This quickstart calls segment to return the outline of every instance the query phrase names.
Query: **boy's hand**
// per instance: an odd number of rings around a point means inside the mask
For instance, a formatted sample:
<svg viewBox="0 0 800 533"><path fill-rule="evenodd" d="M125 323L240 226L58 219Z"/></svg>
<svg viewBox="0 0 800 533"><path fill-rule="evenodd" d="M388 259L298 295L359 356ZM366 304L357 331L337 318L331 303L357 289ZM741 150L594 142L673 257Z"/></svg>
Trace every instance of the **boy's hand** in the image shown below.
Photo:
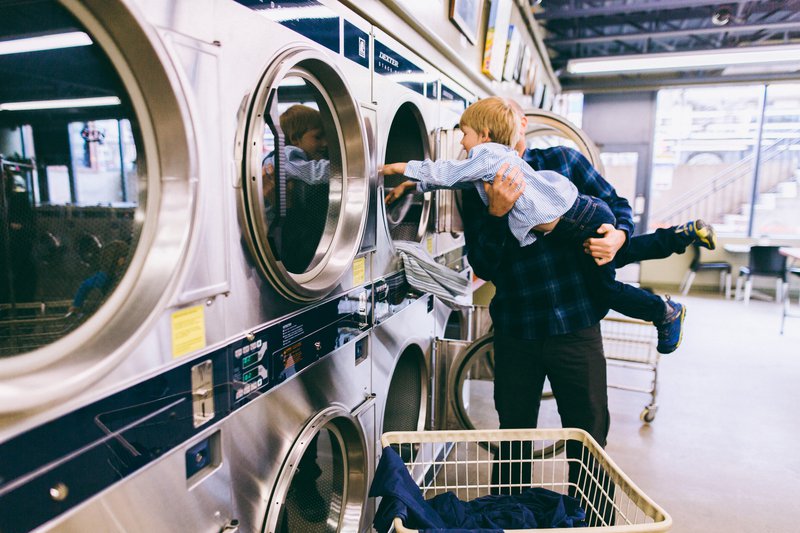
<svg viewBox="0 0 800 533"><path fill-rule="evenodd" d="M379 171L379 174L384 176L389 175L404 174L406 163L393 163L384 165Z"/></svg>
<svg viewBox="0 0 800 533"><path fill-rule="evenodd" d="M518 198L522 195L526 184L523 177L522 172L518 167L514 167L509 171L510 165L506 163L502 165L495 176L494 180L491 184L486 182L483 183L488 199L488 211L493 216L500 217L509 212Z"/></svg>
<svg viewBox="0 0 800 533"><path fill-rule="evenodd" d="M616 229L613 225L607 223L602 225L597 229L597 233L603 235L601 238L589 238L584 243L584 247L585 253L590 254L599 266L609 263L626 241L627 235L624 231Z"/></svg>
<svg viewBox="0 0 800 533"><path fill-rule="evenodd" d="M385 196L384 200L387 205L393 203L403 197L411 188L415 188L416 186L415 182L409 180L402 183L396 186L389 191Z"/></svg>

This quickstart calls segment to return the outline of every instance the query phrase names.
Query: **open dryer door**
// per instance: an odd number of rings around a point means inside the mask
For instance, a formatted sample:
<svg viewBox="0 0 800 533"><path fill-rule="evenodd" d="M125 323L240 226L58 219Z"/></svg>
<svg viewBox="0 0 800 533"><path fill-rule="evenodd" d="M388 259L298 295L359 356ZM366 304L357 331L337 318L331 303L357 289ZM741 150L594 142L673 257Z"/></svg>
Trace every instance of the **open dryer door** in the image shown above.
<svg viewBox="0 0 800 533"><path fill-rule="evenodd" d="M88 385L120 366L142 332L173 292L185 255L196 203L197 153L189 108L181 90L180 78L158 36L125 2L104 0L22 1L0 3L0 42L15 49L0 56L4 79L0 87L0 150L3 154L0 208L0 413L27 410L87 391Z"/></svg>
<svg viewBox="0 0 800 533"><path fill-rule="evenodd" d="M260 271L288 299L299 302L316 301L330 293L350 266L361 244L365 226L369 196L367 145L359 109L343 76L322 52L303 46L292 48L276 57L267 68L249 104L245 127L240 134L239 146L245 151L241 169L242 213L247 230L245 236L250 251Z"/></svg>
<svg viewBox="0 0 800 533"><path fill-rule="evenodd" d="M409 101L399 107L392 121L385 144L386 150L383 163L403 162L411 160L423 160L431 157L429 137L425 127L425 123L419 108ZM431 209L432 193L415 193L406 195L390 205L384 205L386 225L392 240L402 240L422 242L428 226ZM384 196L394 187L407 180L402 174L384 177L383 190Z"/></svg>
<svg viewBox="0 0 800 533"><path fill-rule="evenodd" d="M554 113L539 109L524 111L527 119L526 136L526 147L542 149L561 145L576 149L581 152L598 171L603 175L604 169L597 146L581 129L566 119Z"/></svg>
<svg viewBox="0 0 800 533"><path fill-rule="evenodd" d="M297 439L284 462L271 498L271 504L264 519L263 533L291 533L297 531L331 533L344 531L359 532L364 502L367 496L368 464L365 436L360 425L351 414L339 407L333 407L320 413L311 420Z"/></svg>

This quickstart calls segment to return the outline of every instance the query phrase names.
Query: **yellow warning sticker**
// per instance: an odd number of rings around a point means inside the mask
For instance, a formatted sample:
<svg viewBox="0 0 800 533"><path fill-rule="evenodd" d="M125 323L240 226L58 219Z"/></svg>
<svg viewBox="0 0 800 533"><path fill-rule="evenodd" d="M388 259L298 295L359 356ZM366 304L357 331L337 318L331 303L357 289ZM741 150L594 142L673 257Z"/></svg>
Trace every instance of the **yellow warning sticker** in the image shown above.
<svg viewBox="0 0 800 533"><path fill-rule="evenodd" d="M204 313L204 308L201 304L174 312L171 317L172 335L172 352L173 358L177 358L186 354L206 347Z"/></svg>
<svg viewBox="0 0 800 533"><path fill-rule="evenodd" d="M427 251L431 254L433 254L433 237L428 235L426 244L427 246Z"/></svg>
<svg viewBox="0 0 800 533"><path fill-rule="evenodd" d="M353 262L353 285L360 285L365 283L366 277L366 264L365 257L358 257Z"/></svg>

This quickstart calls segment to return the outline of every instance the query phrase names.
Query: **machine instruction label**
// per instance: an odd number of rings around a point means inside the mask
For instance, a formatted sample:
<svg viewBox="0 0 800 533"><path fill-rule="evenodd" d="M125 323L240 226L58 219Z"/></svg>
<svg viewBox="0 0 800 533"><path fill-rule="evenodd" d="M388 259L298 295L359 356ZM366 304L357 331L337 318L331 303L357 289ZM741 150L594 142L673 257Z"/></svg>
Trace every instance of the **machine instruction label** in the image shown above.
<svg viewBox="0 0 800 533"><path fill-rule="evenodd" d="M353 285L359 285L365 283L366 277L366 262L365 257L356 258L353 262Z"/></svg>
<svg viewBox="0 0 800 533"><path fill-rule="evenodd" d="M171 316L172 342L172 354L173 358L177 358L189 353L206 347L204 313L204 308L201 304L174 312Z"/></svg>
<svg viewBox="0 0 800 533"><path fill-rule="evenodd" d="M304 335L304 329L302 324L290 322L286 322L288 323L283 324L281 329L282 345L286 345L296 339Z"/></svg>

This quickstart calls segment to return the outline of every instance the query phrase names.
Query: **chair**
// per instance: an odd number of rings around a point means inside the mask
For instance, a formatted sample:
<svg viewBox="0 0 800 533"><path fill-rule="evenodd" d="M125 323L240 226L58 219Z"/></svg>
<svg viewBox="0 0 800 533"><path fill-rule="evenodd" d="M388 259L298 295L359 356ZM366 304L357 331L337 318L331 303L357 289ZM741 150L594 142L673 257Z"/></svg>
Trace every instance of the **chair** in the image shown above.
<svg viewBox="0 0 800 533"><path fill-rule="evenodd" d="M784 285L783 300L784 306L782 314L782 319L781 323L780 334L783 335L784 333L785 319L789 316L797 316L795 315L790 315L789 283L788 276L791 274L800 277L800 266L795 266L787 269L787 279ZM800 305L800 298L798 298L798 305Z"/></svg>
<svg viewBox="0 0 800 533"><path fill-rule="evenodd" d="M740 298L742 286L744 283L744 292L743 297L745 305L749 304L752 291L752 277L755 276L776 278L776 292L775 301L781 301L783 293L783 285L786 281L786 257L780 254L778 246L753 246L749 251L749 265L740 267L736 285L736 300Z"/></svg>
<svg viewBox="0 0 800 533"><path fill-rule="evenodd" d="M694 255L688 271L686 273L679 289L682 295L688 294L698 271L718 270L720 273L720 292L724 292L726 300L731 297L731 275L732 267L730 263L722 261L708 262L702 262L700 256L700 247L695 244L692 247Z"/></svg>

